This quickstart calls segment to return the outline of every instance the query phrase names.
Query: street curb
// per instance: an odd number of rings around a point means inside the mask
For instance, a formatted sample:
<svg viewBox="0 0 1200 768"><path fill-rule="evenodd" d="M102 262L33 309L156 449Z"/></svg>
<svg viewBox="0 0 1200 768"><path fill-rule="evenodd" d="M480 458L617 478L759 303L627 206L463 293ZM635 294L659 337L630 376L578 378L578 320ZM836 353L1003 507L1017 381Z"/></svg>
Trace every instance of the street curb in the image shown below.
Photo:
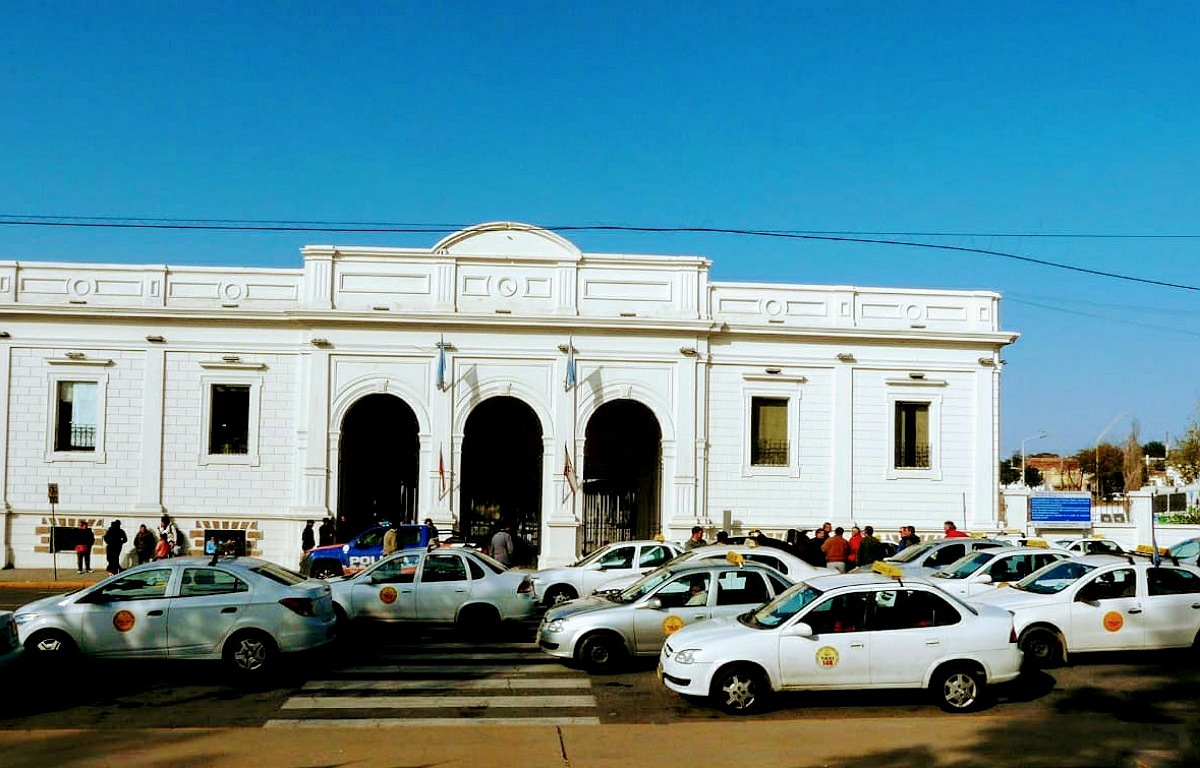
<svg viewBox="0 0 1200 768"><path fill-rule="evenodd" d="M66 591L79 589L91 586L99 582L57 581L44 580L40 581L5 581L0 578L0 589L56 590L60 589Z"/></svg>

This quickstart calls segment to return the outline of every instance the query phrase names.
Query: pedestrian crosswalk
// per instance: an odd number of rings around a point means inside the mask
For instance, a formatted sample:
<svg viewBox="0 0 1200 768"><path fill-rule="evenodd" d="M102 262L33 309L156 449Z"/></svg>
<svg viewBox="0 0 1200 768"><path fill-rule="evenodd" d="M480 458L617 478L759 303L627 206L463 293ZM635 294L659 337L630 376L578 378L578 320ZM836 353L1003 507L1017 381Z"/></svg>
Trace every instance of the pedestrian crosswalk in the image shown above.
<svg viewBox="0 0 1200 768"><path fill-rule="evenodd" d="M575 725L600 723L589 675L570 669L539 651L536 644L528 642L495 643L430 642L423 645L355 647L344 663L332 665L285 701L276 716L264 725L271 728L510 725L517 724Z"/></svg>

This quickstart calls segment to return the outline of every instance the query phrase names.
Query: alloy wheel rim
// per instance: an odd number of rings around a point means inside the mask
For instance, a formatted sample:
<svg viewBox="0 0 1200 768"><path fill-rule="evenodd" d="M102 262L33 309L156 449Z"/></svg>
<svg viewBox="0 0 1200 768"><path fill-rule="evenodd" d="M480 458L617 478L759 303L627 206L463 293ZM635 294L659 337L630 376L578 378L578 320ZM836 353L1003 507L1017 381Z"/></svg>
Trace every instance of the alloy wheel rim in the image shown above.
<svg viewBox="0 0 1200 768"><path fill-rule="evenodd" d="M755 699L752 680L739 676L733 676L727 680L723 690L726 694L728 705L738 709L743 709L751 705Z"/></svg>
<svg viewBox="0 0 1200 768"><path fill-rule="evenodd" d="M948 677L944 685L944 698L952 706L959 708L968 707L975 702L977 695L977 687L975 681L971 676L964 673L957 673Z"/></svg>

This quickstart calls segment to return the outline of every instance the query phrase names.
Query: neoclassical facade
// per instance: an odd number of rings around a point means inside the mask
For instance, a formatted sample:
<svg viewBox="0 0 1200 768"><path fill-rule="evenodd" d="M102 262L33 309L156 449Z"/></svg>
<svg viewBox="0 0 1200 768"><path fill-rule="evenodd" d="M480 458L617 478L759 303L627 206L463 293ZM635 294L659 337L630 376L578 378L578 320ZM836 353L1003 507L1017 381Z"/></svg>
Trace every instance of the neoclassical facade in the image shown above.
<svg viewBox="0 0 1200 768"><path fill-rule="evenodd" d="M378 520L434 522L479 538L508 523L544 566L564 563L604 541L654 536L685 538L692 527L776 530L855 521L889 531L902 522L937 529L945 518L974 529L996 528L1000 351L1017 337L1000 329L997 293L710 282L708 260L696 257L585 253L556 233L516 223L491 223L455 233L428 249L318 246L304 247L302 270L0 261L0 446L3 560L19 567L48 566L50 527L121 519L127 531L171 514L196 551L208 537L235 532L252 552L290 566L298 562L303 521L334 516L344 537ZM49 504L48 485L58 486L57 504Z"/></svg>

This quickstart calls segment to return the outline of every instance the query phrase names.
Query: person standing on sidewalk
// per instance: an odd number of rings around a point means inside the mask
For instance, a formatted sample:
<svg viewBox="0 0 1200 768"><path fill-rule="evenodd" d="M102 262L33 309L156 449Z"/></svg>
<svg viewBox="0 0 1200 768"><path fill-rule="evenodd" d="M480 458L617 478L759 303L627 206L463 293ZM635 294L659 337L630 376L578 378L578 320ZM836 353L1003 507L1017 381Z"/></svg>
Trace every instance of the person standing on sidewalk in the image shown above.
<svg viewBox="0 0 1200 768"><path fill-rule="evenodd" d="M75 549L77 556L77 573L92 572L90 560L92 549L95 543L95 536L88 522L81 520L79 524L79 530L78 539Z"/></svg>
<svg viewBox="0 0 1200 768"><path fill-rule="evenodd" d="M314 520L308 520L302 532L301 542L302 550L304 553L314 548L316 543L314 528Z"/></svg>
<svg viewBox="0 0 1200 768"><path fill-rule="evenodd" d="M142 564L148 562L153 558L156 541L154 533L150 531L145 524L141 524L134 538L134 551L135 549L138 564Z"/></svg>
<svg viewBox="0 0 1200 768"><path fill-rule="evenodd" d="M104 541L106 545L107 573L115 575L121 571L119 562L122 547L128 540L119 520L114 520L110 525L104 536Z"/></svg>
<svg viewBox="0 0 1200 768"><path fill-rule="evenodd" d="M839 526L834 531L833 536L829 537L822 546L822 551L825 556L826 566L841 573L846 573L847 560L849 553L849 544L844 537L844 529Z"/></svg>
<svg viewBox="0 0 1200 768"><path fill-rule="evenodd" d="M492 557L499 562L507 567L511 564L513 549L513 542L508 525L504 525L495 534L491 540L489 550Z"/></svg>

